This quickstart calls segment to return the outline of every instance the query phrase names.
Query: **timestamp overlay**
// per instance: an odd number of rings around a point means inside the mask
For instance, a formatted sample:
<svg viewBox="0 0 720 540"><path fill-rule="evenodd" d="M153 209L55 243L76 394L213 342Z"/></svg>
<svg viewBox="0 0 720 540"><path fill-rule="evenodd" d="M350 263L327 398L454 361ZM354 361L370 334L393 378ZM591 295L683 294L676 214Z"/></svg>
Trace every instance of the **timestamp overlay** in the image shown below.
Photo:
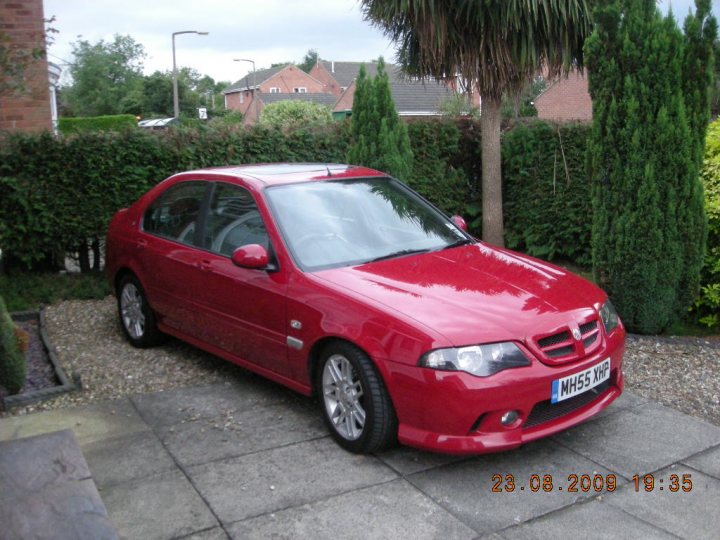
<svg viewBox="0 0 720 540"><path fill-rule="evenodd" d="M519 492L542 493L562 492L591 494L596 493L611 493L616 491L618 487L629 483L626 479L613 473L604 474L594 473L571 472L565 475L539 473L527 475L504 474L496 473L491 476L490 487L492 493L512 493ZM649 474L636 474L631 477L630 484L635 492L644 492L649 493L666 491L670 493L690 493L693 489L692 472L683 473Z"/></svg>

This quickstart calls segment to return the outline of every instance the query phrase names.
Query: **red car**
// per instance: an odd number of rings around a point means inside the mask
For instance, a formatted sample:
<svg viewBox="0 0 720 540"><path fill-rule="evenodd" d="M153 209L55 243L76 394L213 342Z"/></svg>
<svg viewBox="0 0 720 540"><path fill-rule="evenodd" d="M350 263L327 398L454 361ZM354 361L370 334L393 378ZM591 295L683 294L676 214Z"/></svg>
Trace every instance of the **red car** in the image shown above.
<svg viewBox="0 0 720 540"><path fill-rule="evenodd" d="M117 296L122 329L133 346L150 347L169 334L305 394L316 394L328 429L338 443L352 452L372 452L395 442L446 453L481 453L513 448L580 423L605 408L622 393L625 329L604 292L582 278L545 262L482 243L467 234L462 218L449 218L403 184L376 170L345 165L280 164L217 168L177 174L160 183L129 208L118 211L110 224L107 242L107 271Z"/></svg>

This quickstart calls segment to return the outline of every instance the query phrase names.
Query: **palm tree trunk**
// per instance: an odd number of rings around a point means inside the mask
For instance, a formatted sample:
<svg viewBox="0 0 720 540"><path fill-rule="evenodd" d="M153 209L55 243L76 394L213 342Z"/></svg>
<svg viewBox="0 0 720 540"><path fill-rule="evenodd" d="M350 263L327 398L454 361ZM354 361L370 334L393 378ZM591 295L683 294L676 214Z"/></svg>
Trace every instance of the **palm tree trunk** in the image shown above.
<svg viewBox="0 0 720 540"><path fill-rule="evenodd" d="M502 194L501 155L500 135L501 131L501 99L482 96L480 120L481 128L482 189L482 237L484 241L499 246L504 246L503 233L504 228L503 221Z"/></svg>

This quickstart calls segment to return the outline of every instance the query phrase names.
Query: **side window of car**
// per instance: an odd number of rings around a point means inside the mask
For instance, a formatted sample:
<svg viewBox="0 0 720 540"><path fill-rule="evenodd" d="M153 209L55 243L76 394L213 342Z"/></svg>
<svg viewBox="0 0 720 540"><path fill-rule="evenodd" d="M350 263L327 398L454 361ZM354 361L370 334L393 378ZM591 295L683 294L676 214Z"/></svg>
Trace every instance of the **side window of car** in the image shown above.
<svg viewBox="0 0 720 540"><path fill-rule="evenodd" d="M206 235L203 246L214 252L229 256L239 247L248 244L259 244L268 249L269 241L265 226L252 195L245 189L239 186L229 184L217 183L207 218Z"/></svg>
<svg viewBox="0 0 720 540"><path fill-rule="evenodd" d="M195 244L195 233L200 209L208 184L204 182L184 182L171 187L157 198L146 210L143 220L143 231L184 243L189 244Z"/></svg>

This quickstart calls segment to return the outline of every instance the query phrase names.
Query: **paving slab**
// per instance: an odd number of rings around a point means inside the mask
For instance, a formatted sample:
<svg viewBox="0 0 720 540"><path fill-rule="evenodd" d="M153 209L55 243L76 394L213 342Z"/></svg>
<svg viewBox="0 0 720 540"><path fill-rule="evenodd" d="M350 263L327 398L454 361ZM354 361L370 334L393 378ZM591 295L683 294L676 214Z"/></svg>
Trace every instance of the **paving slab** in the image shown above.
<svg viewBox="0 0 720 540"><path fill-rule="evenodd" d="M116 539L117 535L109 519L84 459L70 429L17 440L0 442L0 538L45 540L60 538L69 538L86 540L107 539Z"/></svg>
<svg viewBox="0 0 720 540"><path fill-rule="evenodd" d="M404 446L400 446L377 454L375 456L401 475L407 475L431 469L445 465L469 459L467 456L462 456L442 454L424 451Z"/></svg>
<svg viewBox="0 0 720 540"><path fill-rule="evenodd" d="M720 480L720 446L717 446L683 460L683 463L706 474L714 477Z"/></svg>
<svg viewBox="0 0 720 540"><path fill-rule="evenodd" d="M153 427L173 425L213 418L221 414L230 415L249 409L255 406L300 399L298 396L280 386L258 378L247 379L196 387L188 387L162 392L135 395L131 398L145 421Z"/></svg>
<svg viewBox="0 0 720 540"><path fill-rule="evenodd" d="M646 492L642 484L636 492L634 482L625 485L605 498L606 502L620 509L679 537L690 539L706 539L717 538L720 530L720 480L709 476L688 467L675 465L653 473L656 488L651 492ZM686 474L691 474L692 488L689 492L670 492L668 488L669 480L673 473L681 477Z"/></svg>
<svg viewBox="0 0 720 540"><path fill-rule="evenodd" d="M162 425L156 428L158 434L175 459L183 466L200 464L233 457L268 449L327 436L327 431L317 410L311 407L309 399L307 404L286 401L252 406L246 409L234 412L230 415L224 413L170 426Z"/></svg>
<svg viewBox="0 0 720 540"><path fill-rule="evenodd" d="M556 441L578 453L630 479L634 475L655 471L720 443L720 428L711 424L655 403L648 403L631 410L626 410L578 426L553 437Z"/></svg>
<svg viewBox="0 0 720 540"><path fill-rule="evenodd" d="M110 439L105 439L84 445L82 451L93 474L96 485L101 488L111 484L115 484L145 477L160 472L174 469L177 465L155 434L148 431L144 431Z"/></svg>
<svg viewBox="0 0 720 540"><path fill-rule="evenodd" d="M70 430L64 430L46 434L10 441L0 442L0 486L0 500L5 500L35 492L54 485L62 485L69 482L77 482L91 477L90 470Z"/></svg>
<svg viewBox="0 0 720 540"><path fill-rule="evenodd" d="M214 527L214 528L194 533L187 536L178 537L174 540L229 540L230 537L228 536L223 528L219 527Z"/></svg>
<svg viewBox="0 0 720 540"><path fill-rule="evenodd" d="M340 448L329 438L300 443L230 459L186 468L187 472L194 484L224 524L303 504L356 489L386 482L398 476L373 456L361 456L348 453Z"/></svg>
<svg viewBox="0 0 720 540"><path fill-rule="evenodd" d="M592 494L589 493L571 493L567 491L569 486L568 475L573 474L605 475L610 472L597 464L551 441L546 440L527 445L515 451L488 455L407 476L408 480L436 502L480 533L487 533L499 530L572 504ZM555 488L549 492L533 492L530 488L531 475L551 475ZM513 476L516 489L512 492L493 492L493 478L495 474Z"/></svg>
<svg viewBox="0 0 720 540"><path fill-rule="evenodd" d="M0 441L17 439L71 428L77 441L81 446L101 440L149 430L149 426L142 420L133 406L128 399L120 399L86 406L48 411L4 418L0 422Z"/></svg>
<svg viewBox="0 0 720 540"><path fill-rule="evenodd" d="M651 540L674 539L676 536L637 518L612 505L595 499L589 502L577 504L543 516L528 522L499 532L500 537L516 540L557 540L571 536L575 538L591 538L595 540Z"/></svg>
<svg viewBox="0 0 720 540"><path fill-rule="evenodd" d="M410 538L417 540L473 539L477 533L462 523L404 480L399 479L388 483L359 490L232 524L228 528L231 538L238 540L311 538L315 540L335 540L340 538L350 540L365 540L369 538L382 538L386 540L398 540Z"/></svg>
<svg viewBox="0 0 720 540"><path fill-rule="evenodd" d="M173 470L131 481L107 486L99 490L111 520L116 526L121 537L125 538L149 540L174 538L211 528L219 525L217 521L205 503L182 472L178 470Z"/></svg>

